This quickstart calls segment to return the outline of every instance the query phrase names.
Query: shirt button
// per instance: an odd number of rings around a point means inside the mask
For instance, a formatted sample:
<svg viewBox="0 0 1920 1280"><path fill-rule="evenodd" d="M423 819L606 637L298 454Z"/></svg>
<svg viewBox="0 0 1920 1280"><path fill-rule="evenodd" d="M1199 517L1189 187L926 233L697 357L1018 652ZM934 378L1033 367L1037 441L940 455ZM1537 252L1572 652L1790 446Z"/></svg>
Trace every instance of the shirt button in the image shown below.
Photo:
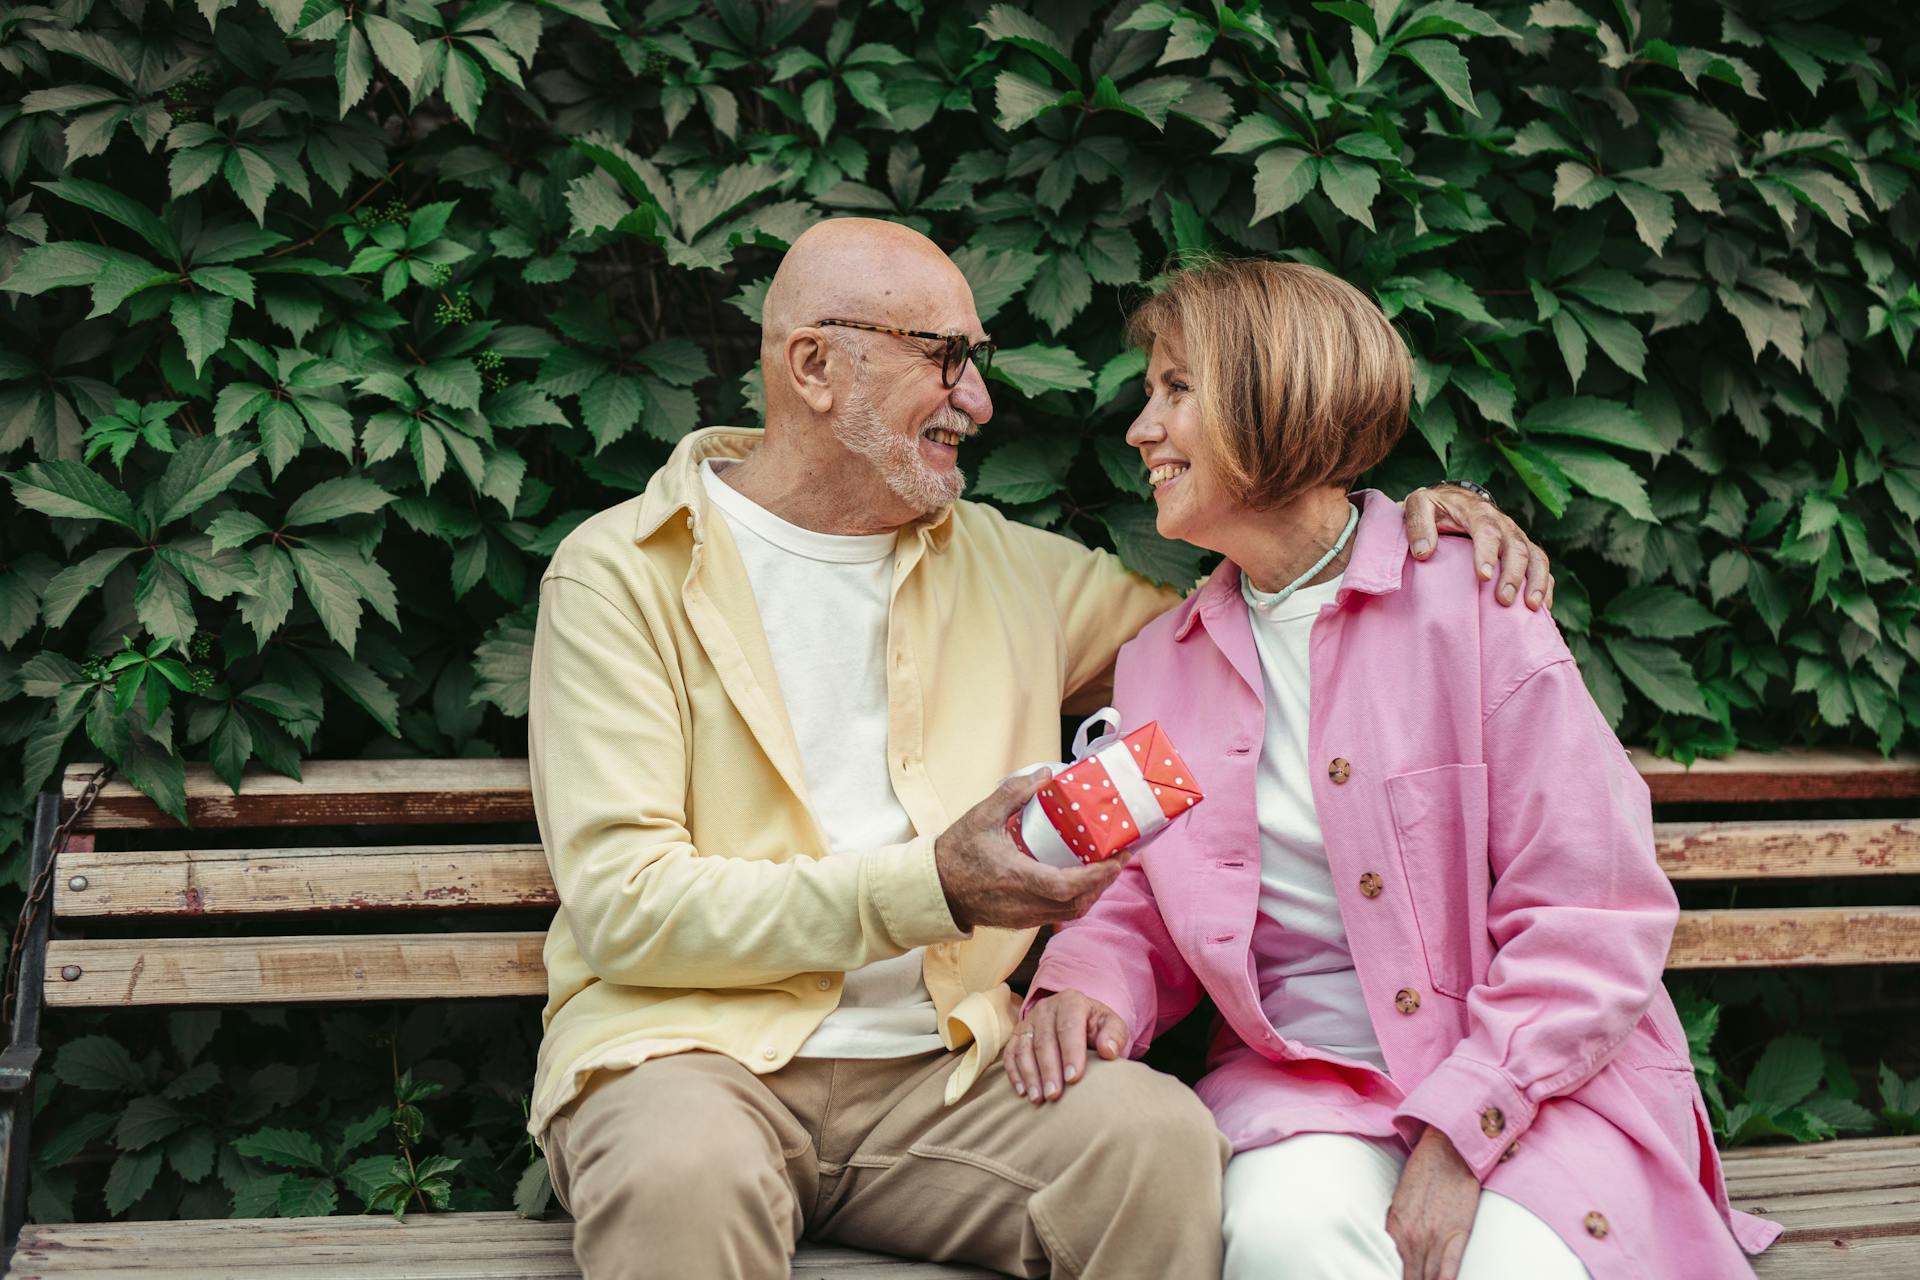
<svg viewBox="0 0 1920 1280"><path fill-rule="evenodd" d="M817 980L816 985L819 990L824 991L830 990L832 985L831 979L823 977Z"/></svg>
<svg viewBox="0 0 1920 1280"><path fill-rule="evenodd" d="M1488 1138L1497 1138L1504 1130L1504 1114L1498 1107L1488 1107L1480 1114L1480 1121L1483 1132Z"/></svg>
<svg viewBox="0 0 1920 1280"><path fill-rule="evenodd" d="M1331 779L1336 785L1347 782L1351 773L1350 763L1344 758L1336 758L1328 765L1328 772Z"/></svg>
<svg viewBox="0 0 1920 1280"><path fill-rule="evenodd" d="M1419 994L1416 990L1409 988L1403 988L1395 994L1395 1005L1398 1012L1404 1015L1410 1015L1416 1012L1420 1006L1421 999Z"/></svg>
<svg viewBox="0 0 1920 1280"><path fill-rule="evenodd" d="M778 1056L778 1051L772 1047L767 1047L762 1050L762 1058L769 1061L775 1060Z"/></svg>
<svg viewBox="0 0 1920 1280"><path fill-rule="evenodd" d="M1587 1213L1583 1223L1589 1235L1597 1240L1606 1238L1610 1230L1609 1224L1605 1216L1597 1211Z"/></svg>
<svg viewBox="0 0 1920 1280"><path fill-rule="evenodd" d="M1512 1159L1517 1152L1518 1146L1517 1141L1508 1145L1499 1158L1499 1163L1504 1163Z"/></svg>
<svg viewBox="0 0 1920 1280"><path fill-rule="evenodd" d="M1359 880L1359 889L1363 896L1369 899L1377 898L1383 892L1383 881L1381 876L1377 873L1370 871L1362 875Z"/></svg>

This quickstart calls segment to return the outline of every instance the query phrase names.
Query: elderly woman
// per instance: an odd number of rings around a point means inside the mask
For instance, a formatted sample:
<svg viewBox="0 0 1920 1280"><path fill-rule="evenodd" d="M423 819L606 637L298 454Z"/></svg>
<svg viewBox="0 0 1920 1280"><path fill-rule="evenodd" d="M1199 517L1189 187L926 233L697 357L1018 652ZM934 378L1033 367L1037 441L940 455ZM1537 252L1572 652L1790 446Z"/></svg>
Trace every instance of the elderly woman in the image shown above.
<svg viewBox="0 0 1920 1280"><path fill-rule="evenodd" d="M1400 512L1381 493L1348 491L1403 435L1409 399L1409 357L1377 307L1351 286L1309 265L1241 261L1185 270L1135 315L1134 336L1150 353L1147 404L1127 433L1151 477L1161 533L1221 553L1226 561L1185 603L1150 625L1120 653L1115 699L1129 727L1157 718L1197 774L1207 801L1148 847L1083 919L1062 928L1047 947L1005 1068L1016 1090L1044 1105L1084 1073L1087 1053L1136 1056L1208 994L1220 1013L1200 1094L1235 1147L1225 1186L1226 1275L1233 1278L1750 1277L1748 1262L1780 1229L1731 1210L1682 1031L1660 978L1676 915L1675 897L1655 861L1647 790L1598 711L1550 616L1458 589L1475 571L1469 545L1451 540L1436 553L1457 568L1412 574Z"/></svg>

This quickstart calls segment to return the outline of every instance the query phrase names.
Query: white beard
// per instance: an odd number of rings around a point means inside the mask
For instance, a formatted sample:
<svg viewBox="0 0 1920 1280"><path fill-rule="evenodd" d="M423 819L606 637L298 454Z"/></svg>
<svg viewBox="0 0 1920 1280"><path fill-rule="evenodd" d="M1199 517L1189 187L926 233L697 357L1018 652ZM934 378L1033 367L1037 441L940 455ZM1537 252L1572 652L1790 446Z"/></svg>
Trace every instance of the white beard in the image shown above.
<svg viewBox="0 0 1920 1280"><path fill-rule="evenodd" d="M835 434L848 450L872 463L891 492L923 516L934 515L948 507L963 492L967 479L957 468L946 476L929 467L919 452L919 441L928 429L941 426L964 437L973 435L978 429L969 417L950 405L927 418L912 435L905 435L882 419L859 380L851 390L845 409L835 424Z"/></svg>

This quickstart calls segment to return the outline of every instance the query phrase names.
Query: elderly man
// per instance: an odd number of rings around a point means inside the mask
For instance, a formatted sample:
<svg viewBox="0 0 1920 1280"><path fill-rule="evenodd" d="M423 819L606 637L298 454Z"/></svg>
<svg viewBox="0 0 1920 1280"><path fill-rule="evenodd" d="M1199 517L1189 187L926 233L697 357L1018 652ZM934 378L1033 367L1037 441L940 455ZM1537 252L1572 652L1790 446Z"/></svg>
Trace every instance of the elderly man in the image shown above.
<svg viewBox="0 0 1920 1280"><path fill-rule="evenodd" d="M1029 860L1003 828L1039 782L1001 778L1059 750L1059 713L1101 704L1117 647L1176 598L1129 574L1113 557L962 501L958 449L993 413L974 355L982 332L964 276L930 240L895 224L852 218L814 226L788 252L765 298L761 352L766 431L711 429L687 437L641 496L599 514L566 539L545 575L531 681L530 752L541 833L562 903L544 950L550 986L530 1127L546 1149L557 1193L576 1218L576 1256L589 1276L784 1277L802 1234L886 1252L979 1264L1018 1275L1216 1277L1220 1265L1219 1180L1226 1149L1206 1110L1181 1083L1136 1062L1097 1061L1059 1103L1036 1110L986 1073L1015 1021L1006 981L1038 927L1081 914L1119 870L1114 862L1064 872ZM1503 537L1512 596L1530 548L1488 504L1448 489L1493 561ZM1432 540L1433 497L1408 505Z"/></svg>

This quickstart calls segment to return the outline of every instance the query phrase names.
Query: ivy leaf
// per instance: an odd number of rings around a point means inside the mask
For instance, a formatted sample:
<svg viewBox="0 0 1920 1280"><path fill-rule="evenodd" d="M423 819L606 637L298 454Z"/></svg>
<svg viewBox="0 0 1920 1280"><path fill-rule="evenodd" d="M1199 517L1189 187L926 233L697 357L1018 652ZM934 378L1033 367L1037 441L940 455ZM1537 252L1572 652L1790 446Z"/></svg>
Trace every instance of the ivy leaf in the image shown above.
<svg viewBox="0 0 1920 1280"><path fill-rule="evenodd" d="M200 436L189 440L173 457L152 491L152 500L158 511L156 524L162 527L192 513L226 490L259 454L242 440L216 436Z"/></svg>
<svg viewBox="0 0 1920 1280"><path fill-rule="evenodd" d="M124 1152L117 1157L109 1171L104 1188L105 1204L110 1216L123 1214L150 1191L163 1164L164 1152L158 1147L140 1151Z"/></svg>
<svg viewBox="0 0 1920 1280"><path fill-rule="evenodd" d="M1646 641L1607 636L1606 649L1623 676L1660 709L1672 713L1707 717L1711 714L1701 694L1698 680L1689 664L1672 648Z"/></svg>
<svg viewBox="0 0 1920 1280"><path fill-rule="evenodd" d="M1065 42L1041 20L1026 11L1009 4L996 4L989 8L985 19L974 25L990 39L1010 44L1038 57L1075 88L1081 87L1080 71L1070 57Z"/></svg>
<svg viewBox="0 0 1920 1280"><path fill-rule="evenodd" d="M1122 562L1130 569L1155 582L1184 590L1196 581L1207 553L1189 544L1164 538L1157 532L1155 510L1144 502L1114 503L1101 511L1098 517L1110 534Z"/></svg>
<svg viewBox="0 0 1920 1280"><path fill-rule="evenodd" d="M1255 200L1252 222L1256 224L1275 214L1290 208L1312 190L1318 175L1318 164L1308 152L1290 147L1279 147L1262 153L1257 160L1253 189Z"/></svg>
<svg viewBox="0 0 1920 1280"><path fill-rule="evenodd" d="M553 1191L546 1158L542 1156L534 1159L522 1173L516 1182L513 1198L514 1209L523 1217L536 1219L543 1214L553 1200Z"/></svg>
<svg viewBox="0 0 1920 1280"><path fill-rule="evenodd" d="M395 495L363 476L347 476L324 481L302 492L289 507L283 522L284 527L328 523L350 515L370 514L393 502Z"/></svg>
<svg viewBox="0 0 1920 1280"><path fill-rule="evenodd" d="M1818 1086L1824 1073L1824 1054L1817 1042L1806 1036L1790 1035L1775 1038L1762 1053L1748 1077L1746 1091L1748 1100L1769 1115L1777 1115L1789 1107L1803 1102Z"/></svg>
<svg viewBox="0 0 1920 1280"><path fill-rule="evenodd" d="M181 1110L175 1103L164 1098L147 1096L133 1098L126 1104L115 1130L114 1141L123 1150L141 1150L166 1138L194 1122L194 1118Z"/></svg>
<svg viewBox="0 0 1920 1280"><path fill-rule="evenodd" d="M326 1168L319 1142L310 1134L296 1130L280 1128L263 1128L231 1142L232 1148L241 1155L281 1168L325 1172Z"/></svg>
<svg viewBox="0 0 1920 1280"><path fill-rule="evenodd" d="M200 374L206 362L225 345L230 328L235 299L222 295L203 292L184 292L175 297L170 310L176 331L185 347L188 360L196 376Z"/></svg>
<svg viewBox="0 0 1920 1280"><path fill-rule="evenodd" d="M1668 452L1668 446L1639 413L1623 403L1590 397L1575 397L1542 402L1531 407L1520 420L1519 428L1530 434L1543 433L1572 435L1641 450L1657 458Z"/></svg>
<svg viewBox="0 0 1920 1280"><path fill-rule="evenodd" d="M1644 639L1672 639L1690 637L1715 628L1726 626L1726 622L1689 595L1663 583L1633 588L1615 597L1603 613L1604 620Z"/></svg>
<svg viewBox="0 0 1920 1280"><path fill-rule="evenodd" d="M288 1177L280 1183L275 1205L282 1217L326 1216L332 1213L338 1202L338 1192L331 1178Z"/></svg>
<svg viewBox="0 0 1920 1280"><path fill-rule="evenodd" d="M293 571L307 597L314 607L327 633L349 656L353 655L361 614L361 594L353 579L339 563L310 547L294 546L287 549Z"/></svg>
<svg viewBox="0 0 1920 1280"><path fill-rule="evenodd" d="M363 11L361 17L367 40L381 64L387 68L411 94L421 74L422 61L418 45L404 27L393 20Z"/></svg>
<svg viewBox="0 0 1920 1280"><path fill-rule="evenodd" d="M1072 459L1072 452L1030 437L1001 446L988 455L981 465L974 486L975 494L1014 504L1036 502L1064 489L1065 472Z"/></svg>
<svg viewBox="0 0 1920 1280"><path fill-rule="evenodd" d="M473 662L477 683L471 697L472 704L491 703L508 716L518 718L526 715L529 701L529 683L534 630L531 615L521 613L505 616L486 636L475 651Z"/></svg>
<svg viewBox="0 0 1920 1280"><path fill-rule="evenodd" d="M1467 61L1453 42L1442 39L1419 39L1396 44L1392 53L1407 58L1428 75L1454 105L1471 115L1478 116L1480 112L1472 97Z"/></svg>
<svg viewBox="0 0 1920 1280"><path fill-rule="evenodd" d="M146 1075L123 1045L109 1036L96 1034L70 1040L54 1054L52 1067L54 1076L63 1084L79 1089L102 1092L142 1091L148 1087Z"/></svg>
<svg viewBox="0 0 1920 1280"><path fill-rule="evenodd" d="M1054 390L1085 390L1092 385L1092 375L1076 354L1067 348L1034 344L996 352L989 376L1009 383L1023 394L1031 396Z"/></svg>
<svg viewBox="0 0 1920 1280"><path fill-rule="evenodd" d="M1025 300L1028 311L1057 335L1085 308L1092 298L1092 280L1079 258L1064 254L1047 257L1029 285Z"/></svg>
<svg viewBox="0 0 1920 1280"><path fill-rule="evenodd" d="M136 529L134 506L128 495L82 463L68 460L29 463L8 478L15 498L23 506L50 516L84 520L102 519L129 529Z"/></svg>

